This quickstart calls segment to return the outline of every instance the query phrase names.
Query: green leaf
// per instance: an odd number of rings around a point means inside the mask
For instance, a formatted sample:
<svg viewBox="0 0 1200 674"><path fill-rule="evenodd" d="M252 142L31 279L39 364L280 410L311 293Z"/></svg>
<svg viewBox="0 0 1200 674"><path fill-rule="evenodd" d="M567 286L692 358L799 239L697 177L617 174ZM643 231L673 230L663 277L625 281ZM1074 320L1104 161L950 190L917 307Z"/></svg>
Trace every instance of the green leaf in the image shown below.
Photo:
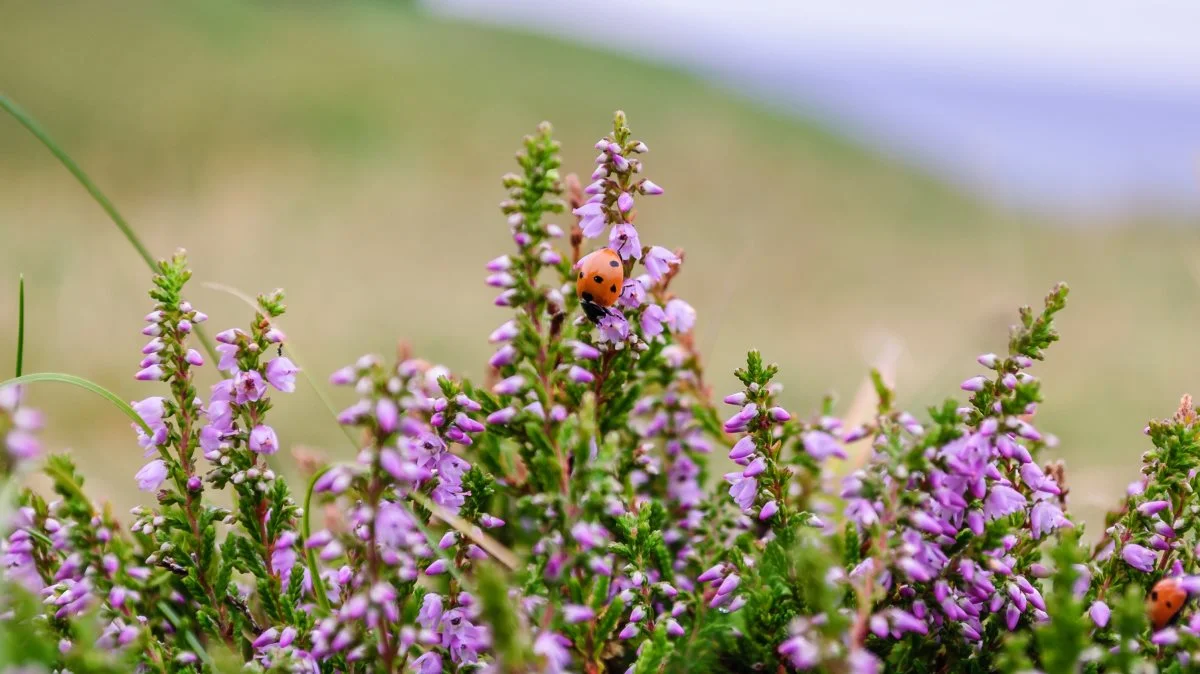
<svg viewBox="0 0 1200 674"><path fill-rule="evenodd" d="M86 379L72 375L60 373L34 373L13 378L0 383L0 388L15 385L47 381L65 383L87 390L109 401L140 427L149 435L153 435L153 432L145 422L130 405L110 391L99 385ZM0 100L4 100L1 95Z"/></svg>

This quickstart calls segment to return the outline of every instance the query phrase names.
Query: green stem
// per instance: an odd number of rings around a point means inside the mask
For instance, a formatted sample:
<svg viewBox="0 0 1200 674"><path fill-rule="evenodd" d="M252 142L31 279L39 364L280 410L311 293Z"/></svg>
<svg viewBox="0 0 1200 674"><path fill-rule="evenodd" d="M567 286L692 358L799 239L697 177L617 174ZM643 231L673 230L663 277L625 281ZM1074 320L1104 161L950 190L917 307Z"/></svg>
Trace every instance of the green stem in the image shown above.
<svg viewBox="0 0 1200 674"><path fill-rule="evenodd" d="M14 118L51 152L76 179L101 207L148 266L152 273L157 273L158 269L154 258L113 204L82 169L49 135L29 114L9 98L0 93L0 107ZM200 326L194 326L194 333L215 366L219 358L214 346Z"/></svg>
<svg viewBox="0 0 1200 674"><path fill-rule="evenodd" d="M311 530L310 525L310 518L312 506L312 498L316 482L335 466L331 465L323 468L316 472L310 480L306 491L302 521L302 534L305 547L306 560L309 571L315 597L324 614L328 614L331 609L323 579L320 577L315 550L307 547L307 542L310 537Z"/></svg>
<svg viewBox="0 0 1200 674"><path fill-rule="evenodd" d="M18 329L16 351L16 359L15 376L19 377L22 375L23 363L23 350L25 326L25 302L24 279L22 274L19 278L18 324Z"/></svg>

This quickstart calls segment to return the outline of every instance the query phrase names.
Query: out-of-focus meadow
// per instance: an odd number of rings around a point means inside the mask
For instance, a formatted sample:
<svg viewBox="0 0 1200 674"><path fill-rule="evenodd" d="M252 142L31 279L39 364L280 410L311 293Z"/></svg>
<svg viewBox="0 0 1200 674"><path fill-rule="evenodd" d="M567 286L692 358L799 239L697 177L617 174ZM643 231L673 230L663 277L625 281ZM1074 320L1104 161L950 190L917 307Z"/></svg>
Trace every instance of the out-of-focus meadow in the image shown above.
<svg viewBox="0 0 1200 674"><path fill-rule="evenodd" d="M404 339L421 355L478 380L490 351L485 335L506 317L483 282L483 262L512 248L497 202L521 137L544 118L553 122L564 149L565 171L591 172L594 140L608 130L613 109L626 109L636 135L648 142L647 173L667 194L639 202L643 242L685 248L688 259L677 288L699 312L697 335L716 391L733 390L731 371L751 346L782 365L788 406L813 411L825 393L838 393L844 410L874 358L889 338L905 345L897 375L901 401L914 409L958 393L957 383L977 372L976 353L1002 350L1018 304L1038 302L1055 280L1069 281L1073 297L1060 325L1064 340L1036 370L1046 383L1039 425L1059 436L1075 507L1092 521L1135 474L1147 418L1171 414L1181 393L1196 389L1198 364L1191 356L1200 316L1196 237L1184 222L1119 220L1062 222L991 206L803 121L755 105L679 72L540 37L463 24L380 3L117 2L0 2L0 89L30 111L91 174L159 257L185 246L197 273L189 298L211 315L210 330L242 325L251 317L243 303L200 284L214 281L254 293L283 286L291 306L283 324L317 381L364 352L390 353ZM53 158L10 118L0 118L0 354L14 352L17 274L25 273L28 301L26 371L65 371L94 379L130 400L162 392L155 385L134 382L149 272L101 211ZM71 448L90 480L89 491L124 508L144 500L131 477L143 460L126 421L104 402L75 390L47 385L33 390L31 402L49 415L48 448ZM307 445L343 457L352 451L317 397L305 387L276 401L275 422L285 446Z"/></svg>

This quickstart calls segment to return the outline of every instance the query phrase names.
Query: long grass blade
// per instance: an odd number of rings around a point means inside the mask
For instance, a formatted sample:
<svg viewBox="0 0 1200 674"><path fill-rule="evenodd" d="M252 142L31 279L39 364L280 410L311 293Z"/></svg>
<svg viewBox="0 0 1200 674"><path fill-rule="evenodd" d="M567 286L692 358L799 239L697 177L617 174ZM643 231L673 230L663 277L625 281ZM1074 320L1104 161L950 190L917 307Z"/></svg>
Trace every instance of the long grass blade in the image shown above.
<svg viewBox="0 0 1200 674"><path fill-rule="evenodd" d="M157 273L158 269L154 258L115 206L74 160L68 155L30 115L13 101L0 93L0 107L14 118L25 128L55 156L105 212L153 273ZM214 366L219 362L219 357L211 340L200 326L194 326L193 332L210 358ZM223 377L229 376L222 372Z"/></svg>
<svg viewBox="0 0 1200 674"><path fill-rule="evenodd" d="M21 377L23 369L23 355L25 324L25 291L23 274L19 278L18 322L18 328L16 350L16 355L15 376Z"/></svg>
<svg viewBox="0 0 1200 674"><path fill-rule="evenodd" d="M61 373L32 373L0 382L0 388L15 385L40 382L57 382L72 385L91 392L103 398L113 404L145 432L149 435L153 435L153 431L131 406L115 394L101 386L89 380L72 375Z"/></svg>

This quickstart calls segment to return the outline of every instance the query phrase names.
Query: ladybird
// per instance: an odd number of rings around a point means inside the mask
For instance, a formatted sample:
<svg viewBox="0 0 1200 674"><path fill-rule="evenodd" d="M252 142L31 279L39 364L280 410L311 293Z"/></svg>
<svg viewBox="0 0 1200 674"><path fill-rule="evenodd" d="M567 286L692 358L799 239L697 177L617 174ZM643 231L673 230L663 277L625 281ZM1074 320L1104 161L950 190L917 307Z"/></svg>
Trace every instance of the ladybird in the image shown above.
<svg viewBox="0 0 1200 674"><path fill-rule="evenodd" d="M1164 578L1154 585L1151 591L1147 607L1147 612L1154 630L1160 630L1176 621L1189 598L1189 594L1182 586L1178 578Z"/></svg>
<svg viewBox="0 0 1200 674"><path fill-rule="evenodd" d="M597 322L607 314L607 308L613 306L619 297L624 283L624 268L618 254L610 248L601 248L583 257L576 266L577 271L576 288L583 310L590 320Z"/></svg>

